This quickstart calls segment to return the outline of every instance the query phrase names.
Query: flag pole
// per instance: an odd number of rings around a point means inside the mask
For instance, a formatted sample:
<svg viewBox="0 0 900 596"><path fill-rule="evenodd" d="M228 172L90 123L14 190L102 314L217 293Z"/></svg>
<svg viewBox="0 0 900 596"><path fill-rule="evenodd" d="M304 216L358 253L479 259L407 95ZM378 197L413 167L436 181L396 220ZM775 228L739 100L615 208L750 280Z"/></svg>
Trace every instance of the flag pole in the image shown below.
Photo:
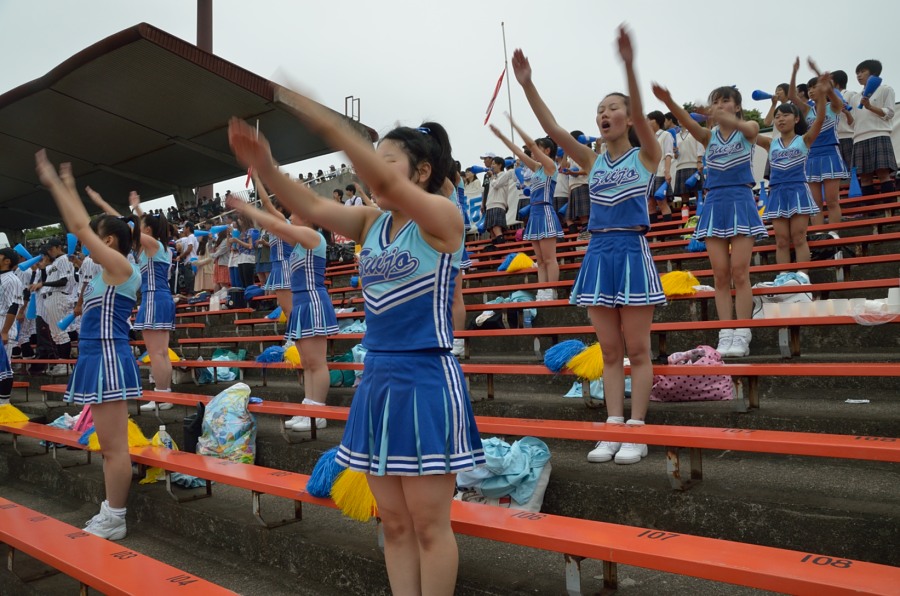
<svg viewBox="0 0 900 596"><path fill-rule="evenodd" d="M505 23L501 21L501 25L503 41L505 67L507 71L507 75L506 79L508 100L508 106L510 117L512 119L511 95L510 88L509 65L507 51L505 32ZM512 142L515 143L515 131L510 120L510 137Z"/></svg>

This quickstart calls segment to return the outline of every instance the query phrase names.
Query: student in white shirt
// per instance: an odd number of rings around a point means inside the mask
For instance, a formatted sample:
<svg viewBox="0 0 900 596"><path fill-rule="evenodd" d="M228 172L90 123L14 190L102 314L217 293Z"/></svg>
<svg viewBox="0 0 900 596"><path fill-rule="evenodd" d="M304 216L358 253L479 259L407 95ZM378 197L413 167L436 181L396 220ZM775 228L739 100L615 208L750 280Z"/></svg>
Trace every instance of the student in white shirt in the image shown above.
<svg viewBox="0 0 900 596"><path fill-rule="evenodd" d="M648 211L650 215L651 223L657 218L657 206L661 217L662 221L672 221L672 216L669 201L673 191L672 186L671 166L674 158L674 139L671 133L664 129L665 118L661 111L652 111L647 116L647 120L656 136L656 140L662 151L662 158L658 165L652 190L648 199ZM668 183L667 189L662 199L656 199L656 193L664 183Z"/></svg>
<svg viewBox="0 0 900 596"><path fill-rule="evenodd" d="M856 169L864 195L891 192L895 190L895 185L892 177L897 168L896 160L890 135L894 114L895 94L892 88L882 83L870 98L861 98L862 109L854 110L854 132L853 165ZM856 68L857 80L864 88L870 76L881 76L882 66L881 61L871 59L862 61ZM880 189L876 190L874 184L875 176L880 181Z"/></svg>

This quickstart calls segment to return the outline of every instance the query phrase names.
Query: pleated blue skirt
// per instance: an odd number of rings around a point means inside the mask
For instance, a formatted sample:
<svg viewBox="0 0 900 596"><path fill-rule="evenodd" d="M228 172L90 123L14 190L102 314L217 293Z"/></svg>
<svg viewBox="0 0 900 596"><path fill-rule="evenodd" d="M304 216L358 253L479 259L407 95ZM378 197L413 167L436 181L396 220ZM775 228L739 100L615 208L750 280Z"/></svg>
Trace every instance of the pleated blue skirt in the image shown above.
<svg viewBox="0 0 900 596"><path fill-rule="evenodd" d="M339 331L334 308L326 290L321 289L314 292L303 291L292 293L292 307L286 330L285 339L295 340L318 336L325 336L335 334Z"/></svg>
<svg viewBox="0 0 900 596"><path fill-rule="evenodd" d="M94 404L127 399L135 399L141 396L141 379L135 359L127 340L103 340L79 339L79 353L75 368L68 382L64 400L76 404Z"/></svg>
<svg viewBox="0 0 900 596"><path fill-rule="evenodd" d="M824 147L811 149L808 155L806 163L806 176L808 182L819 182L830 179L845 179L849 177L848 169L842 157L839 145L829 145Z"/></svg>
<svg viewBox="0 0 900 596"><path fill-rule="evenodd" d="M570 303L583 307L594 306L616 307L666 304L666 299L645 236L638 231L611 231L593 233L573 287Z"/></svg>
<svg viewBox="0 0 900 596"><path fill-rule="evenodd" d="M365 359L365 372L355 394L337 457L338 463L354 470L375 475L399 475L414 476L455 473L471 470L486 461L460 365L448 350L416 352L367 352Z"/></svg>
<svg viewBox="0 0 900 596"><path fill-rule="evenodd" d="M272 291L281 290L288 290L291 288L290 283L290 270L288 261L273 261L271 264L271 271L263 287L264 290Z"/></svg>
<svg viewBox="0 0 900 596"><path fill-rule="evenodd" d="M559 238L564 235L559 218L551 203L530 204L530 209L525 229L522 238L525 240L540 240L548 238Z"/></svg>
<svg viewBox="0 0 900 596"><path fill-rule="evenodd" d="M694 238L701 239L708 237L727 238L738 236L751 236L764 239L768 235L758 211L752 191L749 187L741 185L712 188L708 191L702 206L700 218L694 233Z"/></svg>
<svg viewBox="0 0 900 596"><path fill-rule="evenodd" d="M806 183L802 182L788 182L774 185L770 188L763 217L767 221L783 218L789 218L799 214L806 215L812 215L818 213L819 209L814 200Z"/></svg>
<svg viewBox="0 0 900 596"><path fill-rule="evenodd" d="M148 291L142 294L141 301L133 328L137 330L175 330L175 304L171 292L167 290Z"/></svg>

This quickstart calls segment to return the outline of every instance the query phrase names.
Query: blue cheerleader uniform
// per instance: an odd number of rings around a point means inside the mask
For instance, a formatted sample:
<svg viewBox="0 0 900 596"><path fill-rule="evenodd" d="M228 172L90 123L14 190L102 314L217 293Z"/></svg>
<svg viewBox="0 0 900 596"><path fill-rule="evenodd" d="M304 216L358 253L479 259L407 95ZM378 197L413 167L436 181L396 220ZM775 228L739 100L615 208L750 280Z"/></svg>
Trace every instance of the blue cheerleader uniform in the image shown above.
<svg viewBox="0 0 900 596"><path fill-rule="evenodd" d="M467 207L467 200L464 191L464 187L461 183L457 185L456 196L451 196L450 199L455 200L464 222L464 229L467 230L470 224L470 220ZM469 254L465 246L465 238L466 234L464 230L463 237L463 244L461 261L459 267L461 271L465 271L471 268L472 262Z"/></svg>
<svg viewBox="0 0 900 596"><path fill-rule="evenodd" d="M101 275L95 275L85 293L77 363L68 383L64 399L68 402L79 404L95 404L125 399L135 399L141 396L141 381L139 371L129 343L129 320L136 301L137 290L142 284L142 275L137 266L133 265L133 273L128 280L117 286L108 286Z"/></svg>
<svg viewBox="0 0 900 596"><path fill-rule="evenodd" d="M175 330L175 305L169 284L169 275L172 264L172 254L158 241L158 249L152 258L148 258L146 251L141 252L139 261L141 278L141 301L134 325L134 330Z"/></svg>
<svg viewBox="0 0 900 596"><path fill-rule="evenodd" d="M842 157L840 149L840 143L837 133L838 119L830 105L826 105L826 114L820 133L809 148L809 154L805 165L806 181L811 182L820 182L830 179L845 179L849 177L848 169ZM816 118L816 107L811 107L806 116L807 123L811 126Z"/></svg>
<svg viewBox="0 0 900 596"><path fill-rule="evenodd" d="M484 463L484 454L460 365L450 352L453 336L451 307L455 280L460 262L461 249L452 254L436 252L423 238L417 225L412 220L400 228L391 241L392 213L383 213L370 228L360 253L359 268L365 303L367 330L362 345L368 349L365 360L365 372L355 394L336 460L343 466L372 475L422 475L455 473L471 470Z"/></svg>
<svg viewBox="0 0 900 596"><path fill-rule="evenodd" d="M560 221L555 209L553 197L556 186L556 171L550 178L546 174L544 168L540 167L531 177L529 202L530 208L527 222L522 238L526 240L541 240L547 238L559 238L564 235Z"/></svg>
<svg viewBox="0 0 900 596"><path fill-rule="evenodd" d="M291 289L291 281L290 256L295 246L272 234L269 234L271 270L263 289L271 291Z"/></svg>
<svg viewBox="0 0 900 596"><path fill-rule="evenodd" d="M616 307L666 304L666 299L645 236L650 226L647 208L647 198L652 187L655 173L648 170L639 159L639 148L633 148L613 162L606 151L597 157L588 177L588 186L591 204L588 226L591 238L572 291L570 303L586 307L598 306Z"/></svg>
<svg viewBox="0 0 900 596"><path fill-rule="evenodd" d="M298 243L293 247L289 263L292 294L292 308L286 331L285 338L289 340L296 340L336 334L339 330L334 309L325 285L326 251L327 244L323 234L316 232L321 240L315 249L306 249Z"/></svg>
<svg viewBox="0 0 900 596"><path fill-rule="evenodd" d="M751 167L753 146L737 129L726 139L722 137L719 127L715 127L711 132L710 140L705 153L705 162L707 169L706 185L708 189L698 223L693 238L702 239L707 237L730 238L741 235L763 238L768 235L761 219L751 190L755 183Z"/></svg>
<svg viewBox="0 0 900 596"><path fill-rule="evenodd" d="M805 174L807 157L810 151L801 135L796 135L788 145L784 146L782 138L774 139L770 146L769 156L771 167L770 188L765 208L764 219L768 221L781 218L789 218L795 215L811 215L820 212L808 188Z"/></svg>

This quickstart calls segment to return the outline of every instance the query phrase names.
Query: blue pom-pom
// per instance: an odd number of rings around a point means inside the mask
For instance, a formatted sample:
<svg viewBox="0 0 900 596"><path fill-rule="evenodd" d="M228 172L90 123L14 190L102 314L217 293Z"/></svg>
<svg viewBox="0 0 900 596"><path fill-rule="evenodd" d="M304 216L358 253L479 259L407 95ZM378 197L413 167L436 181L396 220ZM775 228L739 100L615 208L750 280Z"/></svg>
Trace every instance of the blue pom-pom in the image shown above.
<svg viewBox="0 0 900 596"><path fill-rule="evenodd" d="M508 267L512 261L518 253L512 253L508 254L498 269L498 271L506 271Z"/></svg>
<svg viewBox="0 0 900 596"><path fill-rule="evenodd" d="M567 362L586 349L586 345L579 340L566 340L550 348L545 352L544 359L545 366L554 373L558 373L564 369Z"/></svg>
<svg viewBox="0 0 900 596"><path fill-rule="evenodd" d="M284 355L285 349L281 346L270 346L263 351L256 359L257 362L264 363L279 363L284 361Z"/></svg>
<svg viewBox="0 0 900 596"><path fill-rule="evenodd" d="M337 477L345 468L336 462L336 457L339 447L334 447L325 452L317 462L307 483L306 489L309 494L316 497L325 498L330 497L331 489Z"/></svg>
<svg viewBox="0 0 900 596"><path fill-rule="evenodd" d="M277 319L281 316L282 312L282 308L280 306L266 316L266 318L273 320Z"/></svg>
<svg viewBox="0 0 900 596"><path fill-rule="evenodd" d="M706 250L705 242L702 241L695 238L691 238L687 247L688 252L705 252Z"/></svg>

